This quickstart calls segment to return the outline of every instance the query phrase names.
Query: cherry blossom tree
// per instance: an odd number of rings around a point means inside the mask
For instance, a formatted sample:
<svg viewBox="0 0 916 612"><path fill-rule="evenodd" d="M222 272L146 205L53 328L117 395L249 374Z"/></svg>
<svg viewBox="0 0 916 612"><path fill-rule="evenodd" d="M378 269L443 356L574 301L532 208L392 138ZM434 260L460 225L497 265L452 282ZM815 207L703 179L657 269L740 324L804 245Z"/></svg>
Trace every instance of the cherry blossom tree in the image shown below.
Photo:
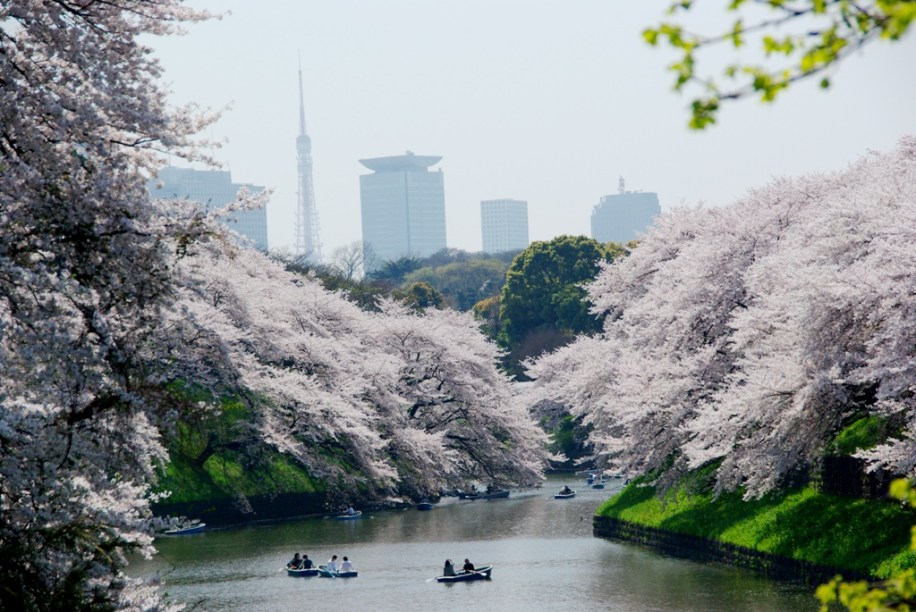
<svg viewBox="0 0 916 612"><path fill-rule="evenodd" d="M238 244L207 214L188 202L150 201L146 187L166 150L181 159L200 160L193 135L215 118L191 108L170 110L159 84L160 68L138 36L174 34L181 23L207 18L173 0L11 0L0 7L0 582L2 609L160 609L156 588L124 576L125 551L153 554L148 490L158 464L168 459L160 438L181 418L212 407L175 399L170 383L185 382L211 391L244 393L256 409L250 426L259 436L342 489L361 481L380 494L423 492L467 478L488 478L508 483L529 483L538 478L544 461L543 438L496 368L497 350L483 338L470 318L444 312L414 313L387 303L382 313L366 313L310 278L295 275ZM259 205L261 199L242 196L236 207Z"/></svg>
<svg viewBox="0 0 916 612"><path fill-rule="evenodd" d="M474 479L529 485L538 480L545 461L545 440L523 405L512 399L508 380L497 371L498 350L482 336L470 315L432 308L421 314L393 301L383 301L380 312L365 312L339 294L324 290L316 279L299 276L255 252L233 255L212 246L181 262L187 280L169 325L174 353L170 359L184 362L175 373L194 372L194 380L216 380L257 393L259 424L268 442L302 462L310 471L344 487L361 481L382 494L397 492L419 495ZM201 363L213 371L201 371Z"/></svg>
<svg viewBox="0 0 916 612"><path fill-rule="evenodd" d="M144 483L163 454L157 424L163 413L155 371L148 370L140 357L171 294L171 261L186 245L214 231L195 209L166 210L150 204L145 184L156 168L156 152L167 148L180 158L196 156L192 135L212 118L189 109L167 112L164 93L156 82L161 73L149 50L136 41L139 35L174 33L181 22L204 18L176 2L11 0L0 5L0 607L7 609L157 607L156 593L123 577L124 549L150 553L149 516Z"/></svg>
<svg viewBox="0 0 916 612"><path fill-rule="evenodd" d="M584 339L528 365L537 382L530 390L529 403L546 400L561 402L594 426L593 443L604 460L635 473L662 472L670 479L685 470L717 460L720 489L745 488L749 495L761 494L817 463L825 445L851 416L873 413L895 415L910 424L904 437L862 454L878 466L914 473L913 419L914 357L914 219L916 208L916 139L907 136L893 153L868 156L840 173L778 180L723 209L683 209L664 214L629 257L606 267L588 290L597 312L608 314L602 335Z"/></svg>

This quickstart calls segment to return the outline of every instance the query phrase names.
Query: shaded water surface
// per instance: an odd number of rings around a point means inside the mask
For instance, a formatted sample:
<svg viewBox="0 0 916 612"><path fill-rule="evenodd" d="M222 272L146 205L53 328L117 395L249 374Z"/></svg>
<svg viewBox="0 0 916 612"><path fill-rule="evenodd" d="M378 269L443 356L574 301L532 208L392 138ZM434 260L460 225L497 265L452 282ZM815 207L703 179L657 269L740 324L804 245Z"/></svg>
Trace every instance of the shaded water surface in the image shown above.
<svg viewBox="0 0 916 612"><path fill-rule="evenodd" d="M156 540L160 553L154 561L132 563L131 575L159 575L171 600L192 605L196 610L296 610L319 607L326 611L475 610L705 610L816 610L811 588L790 583L770 581L740 569L670 558L647 550L602 540L591 535L591 519L597 506L615 491L588 490L577 478L553 476L541 491L513 492L509 499L486 501L447 500L429 512L409 510L368 513L358 521L343 521L321 518ZM356 579L292 578L280 570L297 550L323 564L333 554L348 556L360 572ZM466 556L477 565L494 564L492 580L452 584L426 582L439 574L446 557L460 564ZM567 482L580 493L573 500L554 500L549 496Z"/></svg>

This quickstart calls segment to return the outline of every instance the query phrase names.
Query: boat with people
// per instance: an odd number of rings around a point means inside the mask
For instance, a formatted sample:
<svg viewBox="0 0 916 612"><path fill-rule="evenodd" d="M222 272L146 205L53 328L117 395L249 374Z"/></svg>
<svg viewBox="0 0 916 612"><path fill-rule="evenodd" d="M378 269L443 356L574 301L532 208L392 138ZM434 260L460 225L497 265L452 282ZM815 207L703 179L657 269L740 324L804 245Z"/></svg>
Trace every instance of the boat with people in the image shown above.
<svg viewBox="0 0 916 612"><path fill-rule="evenodd" d="M568 487L564 487L558 494L554 495L554 499L570 499L576 497L576 491L571 489Z"/></svg>
<svg viewBox="0 0 916 612"><path fill-rule="evenodd" d="M468 492L459 492L458 498L466 500L491 499L508 498L510 494L509 490L499 489L493 489L493 490L482 492L478 491Z"/></svg>
<svg viewBox="0 0 916 612"><path fill-rule="evenodd" d="M301 568L297 569L291 568L286 568L287 574L288 576L297 577L314 577L319 575L319 568L307 568L309 569Z"/></svg>
<svg viewBox="0 0 916 612"><path fill-rule="evenodd" d="M350 512L346 512L335 517L338 520L353 520L361 518L363 514L361 510L356 510L351 513Z"/></svg>
<svg viewBox="0 0 916 612"><path fill-rule="evenodd" d="M206 527L205 523L200 522L185 527L169 529L163 532L164 535L174 536L191 535L202 533Z"/></svg>
<svg viewBox="0 0 916 612"><path fill-rule="evenodd" d="M357 577L358 573L356 570L344 571L329 570L326 565L320 565L316 571L320 577L335 578L350 578Z"/></svg>
<svg viewBox="0 0 916 612"><path fill-rule="evenodd" d="M458 572L453 575L447 575L440 576L435 579L438 582L447 583L490 579L493 568L491 564L471 571L462 571Z"/></svg>

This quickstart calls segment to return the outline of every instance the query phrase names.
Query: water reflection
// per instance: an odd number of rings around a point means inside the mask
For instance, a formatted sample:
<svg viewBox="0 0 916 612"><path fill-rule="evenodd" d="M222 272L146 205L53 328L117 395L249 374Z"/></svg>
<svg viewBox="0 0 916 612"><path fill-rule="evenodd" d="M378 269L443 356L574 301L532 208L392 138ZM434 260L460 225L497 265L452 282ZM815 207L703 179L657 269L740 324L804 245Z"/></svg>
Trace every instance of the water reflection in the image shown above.
<svg viewBox="0 0 916 612"><path fill-rule="evenodd" d="M741 570L676 559L591 537L591 517L597 505L615 491L582 490L574 500L555 500L549 497L566 482L577 488L578 480L553 477L543 490L515 493L508 500L464 501L449 499L430 512L411 510L376 513L356 521L313 519L157 541L161 554L152 562L136 562L131 573L145 575L159 571L172 600L197 604L199 610L278 610L319 604L323 609L442 610L472 607L476 610L540 609L570 607L579 610L812 610L817 608L807 586L771 582ZM333 554L348 555L361 574L357 579L289 578L281 569L297 550L322 563ZM425 581L437 575L446 557L461 562L467 556L477 565L494 564L493 580L446 585Z"/></svg>

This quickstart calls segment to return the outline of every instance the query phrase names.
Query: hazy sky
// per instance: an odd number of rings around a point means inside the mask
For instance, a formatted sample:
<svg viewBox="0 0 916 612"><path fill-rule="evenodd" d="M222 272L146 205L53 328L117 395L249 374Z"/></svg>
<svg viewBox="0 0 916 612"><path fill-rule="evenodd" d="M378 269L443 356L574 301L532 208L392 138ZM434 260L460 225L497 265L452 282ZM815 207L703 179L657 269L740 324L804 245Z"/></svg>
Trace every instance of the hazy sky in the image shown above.
<svg viewBox="0 0 916 612"><path fill-rule="evenodd" d="M887 150L904 134L916 132L916 36L894 45L878 42L844 63L826 94L813 83L798 84L773 106L748 100L725 107L718 126L699 134L686 129L688 98L671 91L672 78L664 67L676 58L671 50L646 46L639 33L663 18L666 0L364 0L305 1L197 0L190 5L230 14L218 21L192 26L184 37L154 40L176 103L194 101L214 109L233 105L209 134L228 143L214 154L231 170L234 181L269 186L275 190L268 207L270 248L292 246L296 203L296 135L298 128L297 54L301 56L308 130L313 142L314 181L324 254L361 238L358 175L368 172L357 159L405 153L443 156L448 246L475 251L481 248L479 201L509 197L528 201L531 240L548 239L561 233L588 234L590 212L601 196L617 192L618 175L625 176L627 189L658 192L663 210L684 203L726 204L777 176L840 169L870 149Z"/></svg>

